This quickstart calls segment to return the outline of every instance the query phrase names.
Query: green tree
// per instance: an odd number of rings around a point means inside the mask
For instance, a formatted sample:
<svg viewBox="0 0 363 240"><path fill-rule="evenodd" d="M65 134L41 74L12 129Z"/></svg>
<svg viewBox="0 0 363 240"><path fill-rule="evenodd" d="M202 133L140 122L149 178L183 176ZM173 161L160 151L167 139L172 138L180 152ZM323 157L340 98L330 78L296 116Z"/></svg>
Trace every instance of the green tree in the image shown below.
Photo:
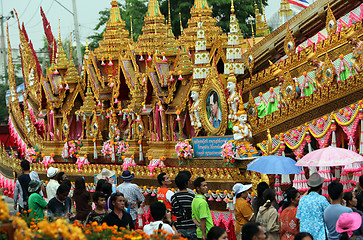
<svg viewBox="0 0 363 240"><path fill-rule="evenodd" d="M187 27L187 22L190 17L190 8L194 5L194 0L170 0L171 15L171 19L173 31L176 37L180 35L180 31L179 12L181 13L183 29ZM255 16L254 4L256 1L254 0L234 0L235 15L237 17L242 34L246 37L250 37L252 33L250 25L246 21L249 16ZM213 13L212 15L217 18L218 22L217 25L220 26L225 33L229 32L229 28L231 9L231 0L208 0L208 4L212 9ZM160 3L161 12L168 18L168 0L162 0ZM261 8L261 0L257 0L257 5L262 13ZM267 5L267 0L262 0L262 4Z"/></svg>

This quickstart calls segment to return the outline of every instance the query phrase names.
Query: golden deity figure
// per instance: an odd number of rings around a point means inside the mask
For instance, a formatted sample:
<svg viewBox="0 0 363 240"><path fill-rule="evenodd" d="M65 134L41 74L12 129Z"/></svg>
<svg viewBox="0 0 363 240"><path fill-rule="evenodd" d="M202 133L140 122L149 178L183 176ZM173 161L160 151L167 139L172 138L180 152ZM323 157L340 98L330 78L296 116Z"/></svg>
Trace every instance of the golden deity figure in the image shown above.
<svg viewBox="0 0 363 240"><path fill-rule="evenodd" d="M361 72L363 68L363 60L361 56L361 53L363 49L363 42L358 39L352 38L351 43L354 45L353 50L352 63L352 67L355 72Z"/></svg>
<svg viewBox="0 0 363 240"><path fill-rule="evenodd" d="M252 135L251 127L249 123L247 123L247 114L245 110L242 102L239 104L239 108L237 114L236 114L238 118L238 122L236 122L233 128L233 135L237 149L238 154L241 158L257 156L258 155L258 151L253 146L250 142Z"/></svg>
<svg viewBox="0 0 363 240"><path fill-rule="evenodd" d="M232 69L231 68L229 76L227 80L227 88L229 92L229 98L227 99L228 105L229 110L228 119L234 123L238 121L237 113L238 107L238 105L241 99L239 94L237 90L236 92L236 86L237 80Z"/></svg>
<svg viewBox="0 0 363 240"><path fill-rule="evenodd" d="M190 97L192 98L193 102L190 107L190 113L189 111L191 122L191 124L195 129L200 128L202 127L200 119L200 111L201 109L199 105L200 101L199 100L200 87L197 80L195 79L193 82L193 84L190 91L191 92Z"/></svg>

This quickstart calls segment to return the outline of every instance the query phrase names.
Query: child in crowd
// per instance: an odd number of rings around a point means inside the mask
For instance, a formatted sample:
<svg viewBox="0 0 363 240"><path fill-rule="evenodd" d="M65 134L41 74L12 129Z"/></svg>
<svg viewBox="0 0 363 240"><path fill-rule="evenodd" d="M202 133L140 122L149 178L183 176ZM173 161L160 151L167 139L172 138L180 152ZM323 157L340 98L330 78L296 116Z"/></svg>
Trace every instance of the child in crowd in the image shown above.
<svg viewBox="0 0 363 240"><path fill-rule="evenodd" d="M85 221L85 225L95 221L98 223L101 223L103 219L109 212L105 209L106 203L106 198L104 193L100 192L95 192L93 195L93 200L96 206L96 208L88 214L88 215Z"/></svg>

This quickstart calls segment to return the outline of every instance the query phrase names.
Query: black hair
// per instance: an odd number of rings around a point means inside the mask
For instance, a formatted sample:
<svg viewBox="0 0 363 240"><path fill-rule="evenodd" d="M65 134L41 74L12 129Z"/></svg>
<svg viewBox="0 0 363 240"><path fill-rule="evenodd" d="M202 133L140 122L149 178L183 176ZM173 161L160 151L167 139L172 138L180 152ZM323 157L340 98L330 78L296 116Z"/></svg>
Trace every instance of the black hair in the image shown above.
<svg viewBox="0 0 363 240"><path fill-rule="evenodd" d="M294 240L301 240L306 237L309 237L313 240L315 239L313 237L310 233L306 232L300 232L296 234Z"/></svg>
<svg viewBox="0 0 363 240"><path fill-rule="evenodd" d="M95 191L101 191L102 185L107 182L105 179L99 179L97 182L96 188Z"/></svg>
<svg viewBox="0 0 363 240"><path fill-rule="evenodd" d="M236 195L236 199L241 197L241 196L243 192L241 192Z"/></svg>
<svg viewBox="0 0 363 240"><path fill-rule="evenodd" d="M22 171L29 171L30 169L30 164L28 160L23 160L20 165L22 166L20 167L24 170Z"/></svg>
<svg viewBox="0 0 363 240"><path fill-rule="evenodd" d="M273 202L274 200L275 202L275 197L276 195L274 190L269 188L265 190L263 194L263 197L265 204L264 206L267 208L271 207L271 206Z"/></svg>
<svg viewBox="0 0 363 240"><path fill-rule="evenodd" d="M157 202L153 202L150 206L150 211L152 218L153 216L154 221L159 221L163 219L165 217L167 208L163 202L155 201Z"/></svg>
<svg viewBox="0 0 363 240"><path fill-rule="evenodd" d="M67 184L63 184L64 183L60 184L60 185L57 190L56 193L57 196L62 194L65 193L69 192L70 190L69 186Z"/></svg>
<svg viewBox="0 0 363 240"><path fill-rule="evenodd" d="M100 198L105 198L105 194L99 191L95 191L97 192L94 192L93 196L93 200L96 204Z"/></svg>
<svg viewBox="0 0 363 240"><path fill-rule="evenodd" d="M213 227L209 230L209 231L207 235L207 240L218 240L226 231L225 229L219 226L215 226Z"/></svg>
<svg viewBox="0 0 363 240"><path fill-rule="evenodd" d="M345 201L346 202L346 206L348 206L349 202L349 201L353 200L353 193L351 192L345 192L343 196L343 198Z"/></svg>
<svg viewBox="0 0 363 240"><path fill-rule="evenodd" d="M213 96L213 104L217 103L218 101L219 96L218 96L217 92L213 91L211 96Z"/></svg>
<svg viewBox="0 0 363 240"><path fill-rule="evenodd" d="M342 183L341 183L337 181L332 181L328 186L328 192L329 196L332 200L336 200L339 199L339 198L343 192L343 187Z"/></svg>
<svg viewBox="0 0 363 240"><path fill-rule="evenodd" d="M65 179L61 184L67 185L70 190L72 185L69 179Z"/></svg>
<svg viewBox="0 0 363 240"><path fill-rule="evenodd" d="M75 183L74 195L79 195L85 191L86 191L85 181L84 178L79 176L79 177L76 178Z"/></svg>
<svg viewBox="0 0 363 240"><path fill-rule="evenodd" d="M162 185L162 183L165 179L165 176L168 174L164 173L160 173L157 177L157 178L159 185Z"/></svg>
<svg viewBox="0 0 363 240"><path fill-rule="evenodd" d="M112 185L108 182L106 182L102 185L101 190L106 196L107 199L112 193Z"/></svg>
<svg viewBox="0 0 363 240"><path fill-rule="evenodd" d="M114 203L117 199L117 197L121 196L125 198L123 193L119 192L115 192L117 193L112 194L110 198L111 205L114 206L113 201ZM105 196L106 198L106 193ZM126 203L126 200L125 201Z"/></svg>
<svg viewBox="0 0 363 240"><path fill-rule="evenodd" d="M180 173L176 176L175 181L175 182L177 186L180 190L185 190L187 188L189 180L188 176L184 174L180 174Z"/></svg>
<svg viewBox="0 0 363 240"><path fill-rule="evenodd" d="M359 178L359 182L361 187L363 187L363 176L362 174Z"/></svg>
<svg viewBox="0 0 363 240"><path fill-rule="evenodd" d="M290 188L286 190L285 194L286 196L284 201L283 202L282 207L282 211L286 208L291 205L293 199L295 199L299 193L300 192L293 187L290 187Z"/></svg>
<svg viewBox="0 0 363 240"><path fill-rule="evenodd" d="M204 179L206 178L201 177L197 177L199 178L195 179L193 183L195 188L199 187L200 188L201 187L201 183L207 180Z"/></svg>
<svg viewBox="0 0 363 240"><path fill-rule="evenodd" d="M252 240L255 235L256 237L260 230L259 225L260 227L260 223L256 222L249 222L245 224L244 224L241 231L242 239L243 240Z"/></svg>
<svg viewBox="0 0 363 240"><path fill-rule="evenodd" d="M350 239L348 233L346 232L344 232L340 234L339 240L349 240Z"/></svg>
<svg viewBox="0 0 363 240"><path fill-rule="evenodd" d="M264 204L263 196L263 192L270 187L269 186L266 182L260 182L257 186L257 196L255 200L253 201L256 201L257 205L257 209Z"/></svg>
<svg viewBox="0 0 363 240"><path fill-rule="evenodd" d="M185 174L188 178L188 180L190 180L192 176L191 172L188 170L182 170L184 171L180 171L178 174L178 175L181 174Z"/></svg>
<svg viewBox="0 0 363 240"><path fill-rule="evenodd" d="M308 191L308 194L312 192L316 192L320 193L322 188L323 182L321 185L314 187L310 187Z"/></svg>
<svg viewBox="0 0 363 240"><path fill-rule="evenodd" d="M57 176L57 180L59 183L60 185L63 181L63 175L66 173L64 172L59 172Z"/></svg>

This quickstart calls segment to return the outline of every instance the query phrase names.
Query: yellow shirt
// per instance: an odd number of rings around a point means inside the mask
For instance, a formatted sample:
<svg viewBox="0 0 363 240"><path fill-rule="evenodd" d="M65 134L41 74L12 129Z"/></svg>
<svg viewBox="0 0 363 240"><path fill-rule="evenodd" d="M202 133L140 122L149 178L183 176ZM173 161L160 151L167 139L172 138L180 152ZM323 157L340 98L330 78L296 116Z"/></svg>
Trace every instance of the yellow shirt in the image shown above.
<svg viewBox="0 0 363 240"><path fill-rule="evenodd" d="M250 203L248 203L245 199L241 198L237 198L239 199L236 199L234 214L235 214L235 221L236 235L239 234L240 236L242 226L250 221L254 214L253 209Z"/></svg>

